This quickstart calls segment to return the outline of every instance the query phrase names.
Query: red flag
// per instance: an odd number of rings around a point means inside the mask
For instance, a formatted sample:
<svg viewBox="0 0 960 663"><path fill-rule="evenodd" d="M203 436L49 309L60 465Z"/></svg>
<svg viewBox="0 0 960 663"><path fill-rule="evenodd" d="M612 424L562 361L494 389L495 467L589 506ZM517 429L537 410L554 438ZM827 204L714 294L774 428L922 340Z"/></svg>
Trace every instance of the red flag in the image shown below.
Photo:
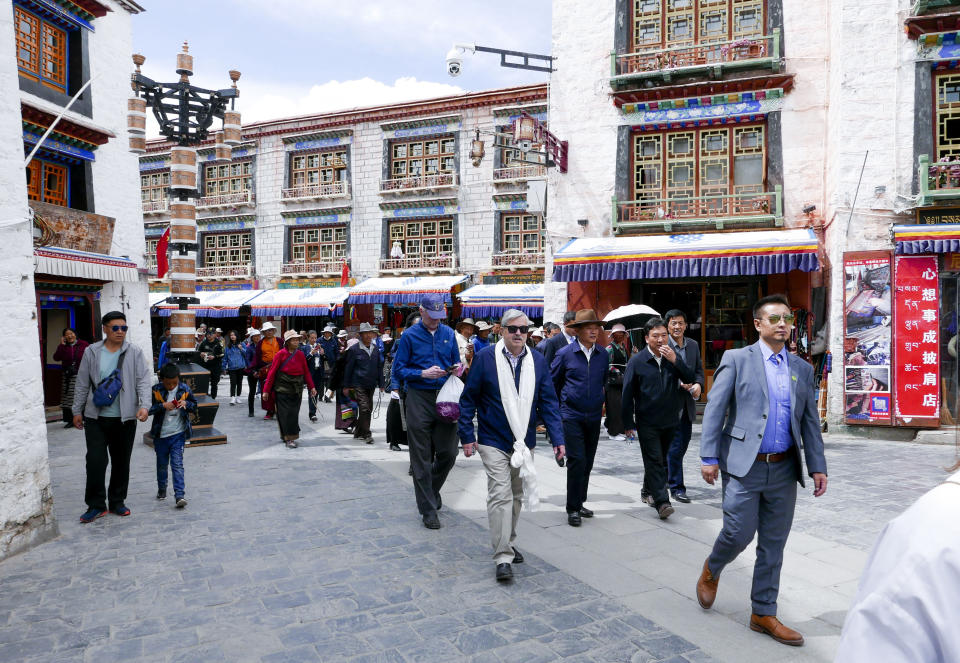
<svg viewBox="0 0 960 663"><path fill-rule="evenodd" d="M340 283L341 287L347 287L349 284L349 268L348 264L345 259L342 264L341 278Z"/></svg>
<svg viewBox="0 0 960 663"><path fill-rule="evenodd" d="M168 227L164 232L157 244L156 251L157 275L158 278L163 278L168 270L168 259L167 255L168 251L168 246L170 234L170 228Z"/></svg>

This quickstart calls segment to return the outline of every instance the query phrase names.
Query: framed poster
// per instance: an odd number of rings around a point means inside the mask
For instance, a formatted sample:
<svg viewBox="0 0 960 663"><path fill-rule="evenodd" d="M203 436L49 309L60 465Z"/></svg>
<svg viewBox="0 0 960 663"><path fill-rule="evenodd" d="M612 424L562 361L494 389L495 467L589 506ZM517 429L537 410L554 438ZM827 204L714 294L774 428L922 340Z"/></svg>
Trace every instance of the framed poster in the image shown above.
<svg viewBox="0 0 960 663"><path fill-rule="evenodd" d="M843 343L844 397L844 417L847 424L892 425L892 376L891 372L892 340L892 257L889 251L844 253L844 339Z"/></svg>
<svg viewBox="0 0 960 663"><path fill-rule="evenodd" d="M940 413L940 388L939 287L938 260L936 255L896 256L894 273L895 285L895 356L896 366L895 413L897 424L939 427Z"/></svg>

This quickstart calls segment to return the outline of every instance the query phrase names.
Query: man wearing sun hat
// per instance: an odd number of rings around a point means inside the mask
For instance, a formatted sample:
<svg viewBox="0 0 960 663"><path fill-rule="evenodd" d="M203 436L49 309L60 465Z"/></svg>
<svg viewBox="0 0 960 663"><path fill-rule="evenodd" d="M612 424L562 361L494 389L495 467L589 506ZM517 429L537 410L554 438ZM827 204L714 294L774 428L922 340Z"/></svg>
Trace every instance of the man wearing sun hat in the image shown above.
<svg viewBox="0 0 960 663"><path fill-rule="evenodd" d="M572 321L565 321L565 327L576 335L576 340L558 350L551 364L551 374L559 397L567 460L567 491L566 508L569 526L580 527L582 518L593 517L593 511L583 506L587 496L589 479L598 445L605 394L604 385L609 364L608 354L596 344L602 323L593 309L577 310Z"/></svg>
<svg viewBox="0 0 960 663"><path fill-rule="evenodd" d="M397 381L406 387L405 410L416 501L425 527L436 530L441 526L437 512L441 507L440 491L455 462L458 451L457 442L457 424L440 419L436 410L437 395L449 375L460 370L461 364L459 349L454 330L440 321L447 317L444 297L436 292L422 295L420 306L421 321L407 329L400 337L392 371Z"/></svg>

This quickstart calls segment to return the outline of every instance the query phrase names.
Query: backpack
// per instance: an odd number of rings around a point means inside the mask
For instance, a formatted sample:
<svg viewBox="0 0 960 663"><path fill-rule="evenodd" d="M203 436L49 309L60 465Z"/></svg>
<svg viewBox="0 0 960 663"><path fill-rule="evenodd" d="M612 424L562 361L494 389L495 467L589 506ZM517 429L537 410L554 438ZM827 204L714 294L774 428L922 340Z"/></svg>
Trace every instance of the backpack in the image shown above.
<svg viewBox="0 0 960 663"><path fill-rule="evenodd" d="M121 374L126 351L119 356L117 367L105 378L95 385L93 393L93 402L99 409L113 404L122 388L122 381Z"/></svg>

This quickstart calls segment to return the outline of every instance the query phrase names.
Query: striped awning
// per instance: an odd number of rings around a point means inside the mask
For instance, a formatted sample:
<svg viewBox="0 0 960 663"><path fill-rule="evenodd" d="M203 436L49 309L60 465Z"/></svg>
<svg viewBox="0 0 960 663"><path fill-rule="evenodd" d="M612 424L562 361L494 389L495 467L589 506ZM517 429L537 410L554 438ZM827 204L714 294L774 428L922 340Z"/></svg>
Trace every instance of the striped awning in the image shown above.
<svg viewBox="0 0 960 663"><path fill-rule="evenodd" d="M527 316L539 318L543 316L544 296L544 284L485 284L474 286L463 291L457 296L461 301L462 313L464 317L480 318L501 315L509 309L518 309L524 312Z"/></svg>
<svg viewBox="0 0 960 663"><path fill-rule="evenodd" d="M919 225L894 225L893 230L896 254L911 254L947 253L960 251L960 224L921 224Z"/></svg>
<svg viewBox="0 0 960 663"><path fill-rule="evenodd" d="M783 273L795 270L812 271L819 269L817 237L811 229L790 230L594 238L572 239L554 255L553 281L582 281L673 278L702 278Z"/></svg>
<svg viewBox="0 0 960 663"><path fill-rule="evenodd" d="M449 275L447 276L405 277L387 277L367 279L352 288L349 298L350 304L395 304L411 306L418 306L421 294L434 293L443 295L447 304L452 305L452 294L462 289L468 278L466 275Z"/></svg>
<svg viewBox="0 0 960 663"><path fill-rule="evenodd" d="M338 317L343 315L343 304L351 290L347 288L278 288L280 289L265 290L249 303L252 316L325 316Z"/></svg>
<svg viewBox="0 0 960 663"><path fill-rule="evenodd" d="M137 282L139 278L137 264L130 259L102 254L55 247L34 247L35 269L36 273L109 282Z"/></svg>
<svg viewBox="0 0 960 663"><path fill-rule="evenodd" d="M218 318L236 317L240 315L240 307L245 305L252 299L265 291L257 289L242 290L197 291L195 297L200 300L199 303L189 305L189 309L195 312L197 316L203 317ZM171 312L177 309L177 305L166 303L161 303L156 306L159 316L169 316Z"/></svg>

